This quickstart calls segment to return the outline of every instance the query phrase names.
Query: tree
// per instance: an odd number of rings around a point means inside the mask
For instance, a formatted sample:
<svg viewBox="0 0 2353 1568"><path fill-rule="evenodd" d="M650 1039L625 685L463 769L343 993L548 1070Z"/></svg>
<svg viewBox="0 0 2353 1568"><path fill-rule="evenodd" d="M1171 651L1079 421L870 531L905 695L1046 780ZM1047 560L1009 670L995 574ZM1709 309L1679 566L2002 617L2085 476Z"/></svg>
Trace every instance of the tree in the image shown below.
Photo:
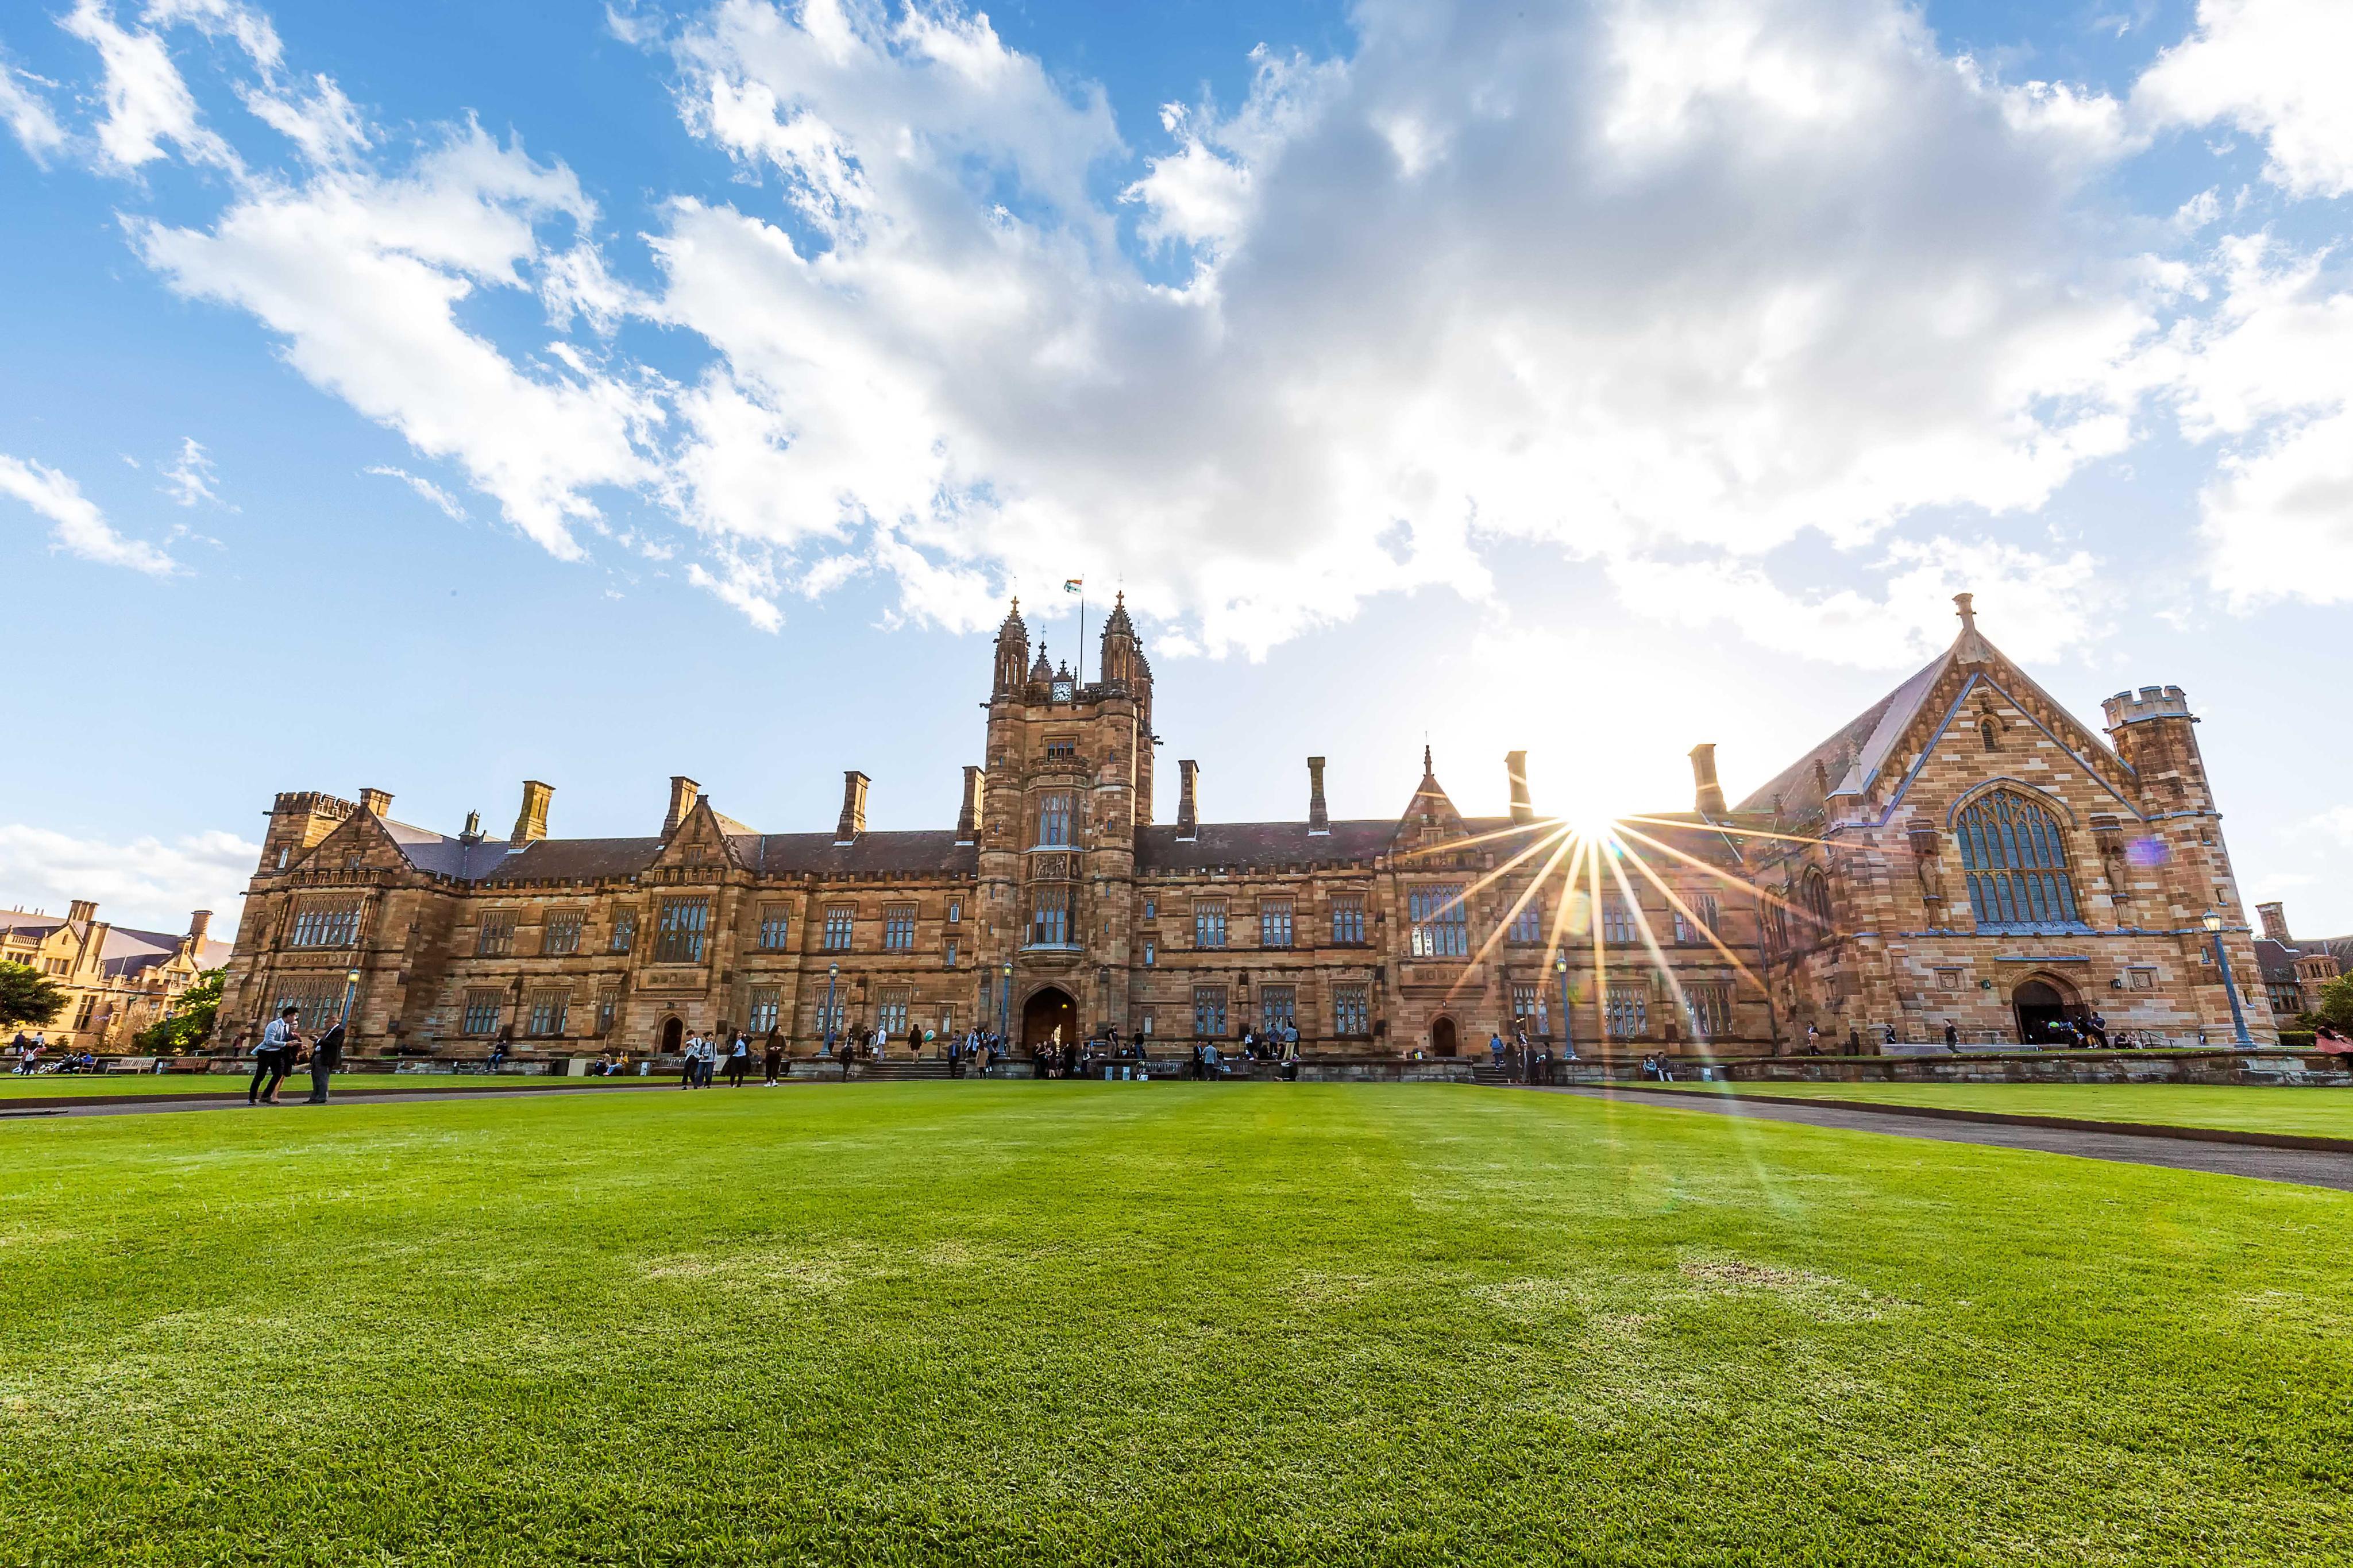
<svg viewBox="0 0 2353 1568"><path fill-rule="evenodd" d="M212 1031L222 995L225 971L217 969L206 971L175 999L166 1016L134 1037L134 1043L141 1051L153 1055L178 1055L195 1048Z"/></svg>
<svg viewBox="0 0 2353 1568"><path fill-rule="evenodd" d="M23 963L0 963L0 1029L24 1024L46 1026L63 1011L69 1001L68 994L52 980Z"/></svg>
<svg viewBox="0 0 2353 1568"><path fill-rule="evenodd" d="M2348 973L2326 983L2320 989L2317 1006L2313 1010L2313 1016L2342 1033L2353 1034L2353 973Z"/></svg>

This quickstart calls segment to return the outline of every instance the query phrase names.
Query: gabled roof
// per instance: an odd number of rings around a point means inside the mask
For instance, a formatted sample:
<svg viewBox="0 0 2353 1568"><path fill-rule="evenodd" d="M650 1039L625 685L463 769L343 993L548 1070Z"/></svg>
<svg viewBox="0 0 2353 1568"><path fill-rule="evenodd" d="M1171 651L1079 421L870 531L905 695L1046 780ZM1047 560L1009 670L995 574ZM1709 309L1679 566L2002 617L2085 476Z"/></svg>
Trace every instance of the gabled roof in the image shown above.
<svg viewBox="0 0 2353 1568"><path fill-rule="evenodd" d="M486 878L499 868L513 847L504 841L453 837L385 818L378 818L379 826L414 868L429 874L470 880Z"/></svg>
<svg viewBox="0 0 2353 1568"><path fill-rule="evenodd" d="M1943 653L1738 804L1737 811L1770 812L1778 795L1784 815L1797 818L1818 812L1824 805L1824 792L1816 784L1816 763L1827 777L1829 796L1862 795L1872 786L1927 706L1946 674L1967 666L1982 671L1996 687L2014 696L2031 696L2054 714L2067 715L2070 710L1977 630L1973 612L1963 603L1963 631ZM2127 774L2131 771L2096 732L2078 722L2075 727L2094 758Z"/></svg>

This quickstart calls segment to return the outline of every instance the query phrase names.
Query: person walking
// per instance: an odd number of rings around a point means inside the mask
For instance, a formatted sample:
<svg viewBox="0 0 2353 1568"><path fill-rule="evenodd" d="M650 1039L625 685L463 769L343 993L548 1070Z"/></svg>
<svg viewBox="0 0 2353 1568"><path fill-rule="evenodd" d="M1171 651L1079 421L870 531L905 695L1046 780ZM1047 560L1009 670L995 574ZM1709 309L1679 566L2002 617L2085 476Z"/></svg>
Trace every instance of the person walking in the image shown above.
<svg viewBox="0 0 2353 1568"><path fill-rule="evenodd" d="M749 1045L747 1037L738 1030L733 1037L728 1054L728 1067L731 1087L741 1088L749 1065Z"/></svg>
<svg viewBox="0 0 2353 1568"><path fill-rule="evenodd" d="M1948 1020L1944 1026L1944 1037L1948 1054L1959 1054L1959 1041L1957 1026Z"/></svg>
<svg viewBox="0 0 2353 1568"><path fill-rule="evenodd" d="M346 1035L345 1023L339 1021L327 1030L312 1047L310 1063L312 1090L305 1102L314 1104L328 1103L330 1079L339 1066Z"/></svg>
<svg viewBox="0 0 2353 1568"><path fill-rule="evenodd" d="M680 1087L683 1089L691 1089L696 1087L700 1063L700 1036L690 1035L681 1046L681 1061Z"/></svg>
<svg viewBox="0 0 2353 1568"><path fill-rule="evenodd" d="M765 1036L763 1064L765 1086L773 1087L779 1083L783 1076L785 1057L784 1040L779 1029L773 1025Z"/></svg>
<svg viewBox="0 0 2353 1568"><path fill-rule="evenodd" d="M295 1024L300 1008L289 1005L267 1026L259 1043L253 1048L255 1069L248 1087L248 1105L262 1103L276 1104L279 1086L284 1078L300 1038Z"/></svg>

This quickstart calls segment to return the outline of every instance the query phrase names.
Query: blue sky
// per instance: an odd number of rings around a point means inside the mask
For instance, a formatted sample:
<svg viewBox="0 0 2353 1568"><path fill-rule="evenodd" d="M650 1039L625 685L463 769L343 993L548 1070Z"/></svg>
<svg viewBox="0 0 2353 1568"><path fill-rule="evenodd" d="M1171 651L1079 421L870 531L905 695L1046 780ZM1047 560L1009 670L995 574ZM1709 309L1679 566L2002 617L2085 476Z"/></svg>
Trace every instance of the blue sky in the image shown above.
<svg viewBox="0 0 2353 1568"><path fill-rule="evenodd" d="M1129 593L1155 658L1168 753L1202 761L1206 809L1236 819L1302 811L1304 754L1328 754L1335 811L1387 816L1410 795L1425 738L1466 810L1500 805L1504 750L1526 747L1540 805L1651 808L1688 798L1687 749L1710 739L1736 795L1872 700L1951 637L1951 593L1976 591L1985 629L2088 721L2109 692L2164 681L2189 690L2247 894L2284 898L2302 931L2353 930L2353 739L2331 717L2353 584L2353 296L2341 250L2353 205L2353 22L2339 0L2038 6L1836 0L1536 5L883 5L252 6L235 0L58 0L0 16L0 542L18 659L16 763L0 781L0 903L93 897L127 921L232 909L275 790L388 788L406 820L506 828L524 776L552 781L559 834L652 832L671 772L695 775L732 816L781 830L830 822L845 767L872 774L879 826L944 824L978 744L991 631L1011 591L1058 656L1078 649L1066 575Z"/></svg>

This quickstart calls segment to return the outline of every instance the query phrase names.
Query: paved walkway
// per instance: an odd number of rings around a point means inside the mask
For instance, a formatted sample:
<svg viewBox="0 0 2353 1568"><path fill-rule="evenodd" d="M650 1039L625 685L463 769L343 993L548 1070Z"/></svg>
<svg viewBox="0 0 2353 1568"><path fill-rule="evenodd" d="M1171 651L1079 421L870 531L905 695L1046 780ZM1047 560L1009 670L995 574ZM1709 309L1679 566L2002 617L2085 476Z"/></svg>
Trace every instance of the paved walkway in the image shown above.
<svg viewBox="0 0 2353 1568"><path fill-rule="evenodd" d="M1538 1090L1638 1104L1657 1110L1736 1117L1927 1140L2040 1152L2353 1191L2353 1154L2199 1142L2154 1134L2129 1134L2027 1125L1927 1121L1857 1105L1835 1109L1711 1097L1701 1093L1623 1093L1606 1089L1567 1087Z"/></svg>

